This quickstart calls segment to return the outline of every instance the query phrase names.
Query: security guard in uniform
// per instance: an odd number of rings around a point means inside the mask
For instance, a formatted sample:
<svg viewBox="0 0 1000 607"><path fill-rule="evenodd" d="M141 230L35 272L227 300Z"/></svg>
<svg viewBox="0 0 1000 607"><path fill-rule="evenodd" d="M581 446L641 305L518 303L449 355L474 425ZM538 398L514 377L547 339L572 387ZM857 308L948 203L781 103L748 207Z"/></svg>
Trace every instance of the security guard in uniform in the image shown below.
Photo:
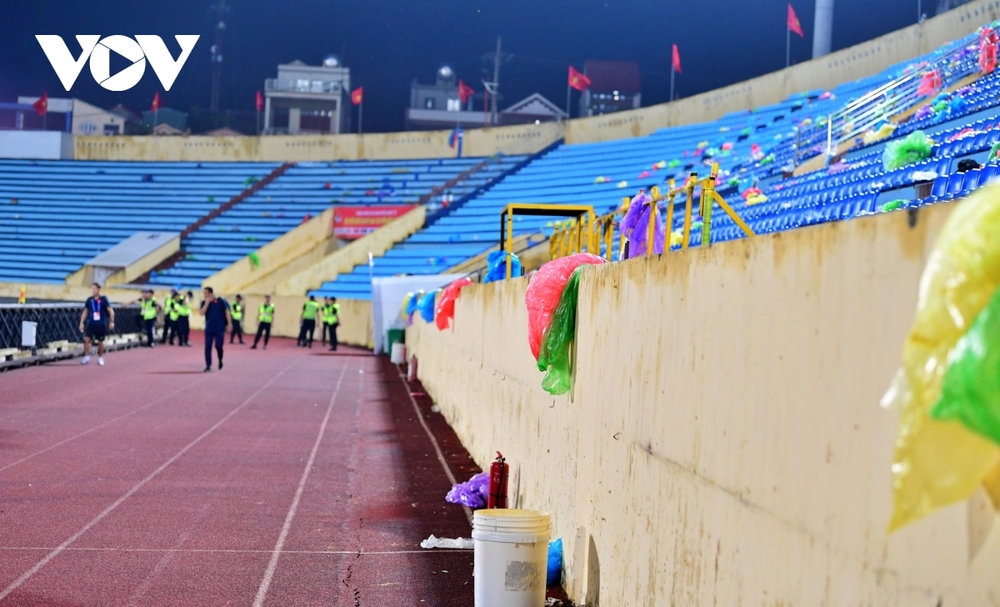
<svg viewBox="0 0 1000 607"><path fill-rule="evenodd" d="M319 303L315 301L315 295L310 295L308 300L303 306L300 322L300 332L297 345L301 347L307 347L311 349L315 331L317 315L320 307Z"/></svg>
<svg viewBox="0 0 1000 607"><path fill-rule="evenodd" d="M324 346L326 343L326 337L329 332L329 342L331 346L330 351L336 351L338 346L337 329L339 326L339 317L340 307L335 298L325 298L325 304L322 309L323 333L322 337Z"/></svg>
<svg viewBox="0 0 1000 607"><path fill-rule="evenodd" d="M269 340L271 328L273 321L275 306L270 303L270 295L265 295L264 303L260 305L258 313L258 326L254 342L251 349L256 349L258 343L263 333L264 336L264 343L263 348L266 349Z"/></svg>
<svg viewBox="0 0 1000 607"><path fill-rule="evenodd" d="M174 305L177 295L177 291L172 289L170 295L165 299L163 311L164 311L164 324L163 333L161 339L161 345L166 344L169 338L171 346L173 343L173 339L176 334L176 316L174 313Z"/></svg>
<svg viewBox="0 0 1000 607"><path fill-rule="evenodd" d="M175 308L177 312L177 333L180 346L191 347L189 342L190 326L190 317L192 310L191 303L186 295L179 295L175 303Z"/></svg>
<svg viewBox="0 0 1000 607"><path fill-rule="evenodd" d="M243 338L242 321L244 312L242 296L237 294L235 298L235 302L230 306L230 311L232 326L230 337L230 344L234 344L234 339L238 336L240 345L244 344Z"/></svg>
<svg viewBox="0 0 1000 607"><path fill-rule="evenodd" d="M151 289L143 289L143 298L139 301L140 305L140 310L147 336L147 347L155 347L154 331L159 308Z"/></svg>
<svg viewBox="0 0 1000 607"><path fill-rule="evenodd" d="M169 341L169 345L174 345L174 337L178 339L179 345L183 345L183 339L180 333L180 308L184 301L184 297L174 290L169 314L169 318L171 322Z"/></svg>

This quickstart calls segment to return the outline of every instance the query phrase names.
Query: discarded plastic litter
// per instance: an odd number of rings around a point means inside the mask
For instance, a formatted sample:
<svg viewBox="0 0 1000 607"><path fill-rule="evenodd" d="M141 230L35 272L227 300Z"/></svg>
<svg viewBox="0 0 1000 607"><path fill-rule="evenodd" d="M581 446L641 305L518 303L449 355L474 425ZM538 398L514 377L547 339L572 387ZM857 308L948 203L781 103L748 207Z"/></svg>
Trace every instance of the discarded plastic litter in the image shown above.
<svg viewBox="0 0 1000 607"><path fill-rule="evenodd" d="M444 288L438 302L435 312L435 322L438 329L443 330L448 328L454 316L455 303L459 296L461 289L473 283L469 278L465 277L457 280L451 283Z"/></svg>
<svg viewBox="0 0 1000 607"><path fill-rule="evenodd" d="M547 586L551 587L560 584L561 580L563 560L563 543L561 538L557 538L549 543L548 553L547 574Z"/></svg>
<svg viewBox="0 0 1000 607"><path fill-rule="evenodd" d="M445 500L450 503L463 505L473 509L477 509L486 506L489 481L489 473L483 472L475 475L468 481L461 483L455 484L451 490L446 495Z"/></svg>
<svg viewBox="0 0 1000 607"><path fill-rule="evenodd" d="M942 383L941 398L930 412L932 418L941 420L958 419L968 428L1000 445L1000 375L997 371L1000 367L1000 289L996 289L986 308L981 311L967 332L958 341L948 357L948 366Z"/></svg>
<svg viewBox="0 0 1000 607"><path fill-rule="evenodd" d="M426 539L420 542L420 546L425 549L441 548L448 549L455 549L470 550L474 548L474 541L470 538L459 538L455 539L447 538L438 538L432 534Z"/></svg>
<svg viewBox="0 0 1000 607"><path fill-rule="evenodd" d="M502 250L490 252L487 258L487 272L483 279L483 283L487 283L506 279L506 265L507 261L506 252ZM518 277L523 275L523 269L517 254L510 254L511 266L511 277Z"/></svg>
<svg viewBox="0 0 1000 607"><path fill-rule="evenodd" d="M606 260L589 253L580 253L553 260L545 264L532 276L526 291L525 298L528 314L528 341L533 356L538 359L544 334L551 322L552 315L559 302L566 284L575 269L583 264L602 264Z"/></svg>
<svg viewBox="0 0 1000 607"><path fill-rule="evenodd" d="M971 197L958 204L946 222L930 255L921 281L915 321L903 349L903 365L882 402L883 406L899 408L900 422L892 471L893 479L894 507L890 531L915 521L942 507L968 499L981 485L1000 454L997 445L959 423L936 420L928 413L941 397L941 388L950 354L1000 285L1000 186L987 186L978 189Z"/></svg>
<svg viewBox="0 0 1000 607"><path fill-rule="evenodd" d="M564 288L557 307L553 313L550 325L545 332L537 363L538 369L546 373L541 386L552 395L560 395L569 392L572 386L572 372L570 356L570 348L575 339L579 281L582 268L578 267L573 273Z"/></svg>
<svg viewBox="0 0 1000 607"><path fill-rule="evenodd" d="M417 307L421 317L426 323L434 323L435 306L437 294L442 290L438 289L425 294L418 300Z"/></svg>

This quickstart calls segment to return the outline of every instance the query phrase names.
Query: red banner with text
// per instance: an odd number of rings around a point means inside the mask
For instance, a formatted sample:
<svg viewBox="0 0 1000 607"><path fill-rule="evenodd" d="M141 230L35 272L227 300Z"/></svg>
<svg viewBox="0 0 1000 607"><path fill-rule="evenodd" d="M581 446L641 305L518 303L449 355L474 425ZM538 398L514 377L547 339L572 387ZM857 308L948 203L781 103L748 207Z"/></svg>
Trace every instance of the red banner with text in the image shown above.
<svg viewBox="0 0 1000 607"><path fill-rule="evenodd" d="M349 206L335 207L334 214L333 232L336 237L344 239L358 239L403 215L415 207L414 205L396 205L390 206L353 207Z"/></svg>

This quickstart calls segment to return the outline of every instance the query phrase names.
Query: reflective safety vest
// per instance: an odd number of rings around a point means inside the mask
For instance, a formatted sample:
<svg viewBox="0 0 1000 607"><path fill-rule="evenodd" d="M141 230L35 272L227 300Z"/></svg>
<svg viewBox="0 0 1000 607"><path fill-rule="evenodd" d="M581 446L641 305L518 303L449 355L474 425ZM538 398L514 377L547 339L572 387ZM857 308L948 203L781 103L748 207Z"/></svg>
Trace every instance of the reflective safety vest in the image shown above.
<svg viewBox="0 0 1000 607"><path fill-rule="evenodd" d="M169 317L173 309L174 305L174 300L172 296L168 296L165 300L164 307L164 311L165 319ZM174 320L172 317L169 319Z"/></svg>
<svg viewBox="0 0 1000 607"><path fill-rule="evenodd" d="M234 303L231 307L231 317L233 321L241 321L243 317L243 309L242 304L238 303Z"/></svg>
<svg viewBox="0 0 1000 607"><path fill-rule="evenodd" d="M273 316L275 308L274 304L261 304L259 308L258 321L264 323L273 323Z"/></svg>
<svg viewBox="0 0 1000 607"><path fill-rule="evenodd" d="M324 306L323 307L323 323L330 325L337 324L339 320L340 304L334 303Z"/></svg>
<svg viewBox="0 0 1000 607"><path fill-rule="evenodd" d="M143 300L141 303L141 312L143 320L151 320L156 318L157 314L155 297L147 300Z"/></svg>
<svg viewBox="0 0 1000 607"><path fill-rule="evenodd" d="M169 316L171 321L177 321L180 316L180 309L184 302L184 298L180 296L171 301L170 311Z"/></svg>
<svg viewBox="0 0 1000 607"><path fill-rule="evenodd" d="M320 306L318 302L312 301L307 301L303 307L303 319L308 320L315 320Z"/></svg>
<svg viewBox="0 0 1000 607"><path fill-rule="evenodd" d="M186 297L182 297L179 301L178 305L176 306L178 310L178 315L181 317L189 317L192 310L190 304L186 299Z"/></svg>

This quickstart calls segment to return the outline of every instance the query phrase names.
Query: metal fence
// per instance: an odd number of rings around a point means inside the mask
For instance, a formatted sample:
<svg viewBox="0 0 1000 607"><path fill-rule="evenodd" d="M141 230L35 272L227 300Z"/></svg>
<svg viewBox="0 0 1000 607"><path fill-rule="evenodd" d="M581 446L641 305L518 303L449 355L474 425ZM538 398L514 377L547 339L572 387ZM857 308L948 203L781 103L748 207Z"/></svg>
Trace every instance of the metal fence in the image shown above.
<svg viewBox="0 0 1000 607"><path fill-rule="evenodd" d="M0 308L0 349L21 347L22 321L29 321L37 323L36 336L36 347L45 345L50 342L65 340L72 342L82 342L83 335L78 330L83 308L82 304L2 304ZM115 334L140 333L144 330L139 305L127 306L115 306Z"/></svg>

